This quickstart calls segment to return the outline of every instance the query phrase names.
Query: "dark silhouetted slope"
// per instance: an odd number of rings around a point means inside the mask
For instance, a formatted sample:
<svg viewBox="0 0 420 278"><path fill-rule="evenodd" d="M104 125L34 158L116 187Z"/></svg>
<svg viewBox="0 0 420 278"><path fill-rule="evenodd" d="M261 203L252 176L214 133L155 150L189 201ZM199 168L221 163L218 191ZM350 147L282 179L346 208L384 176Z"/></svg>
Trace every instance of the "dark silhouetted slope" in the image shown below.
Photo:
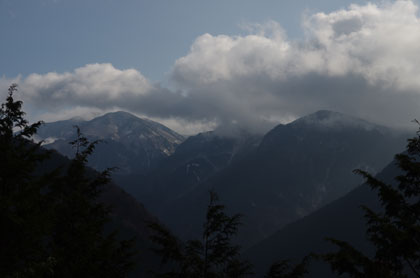
<svg viewBox="0 0 420 278"><path fill-rule="evenodd" d="M284 259L291 259L297 261L312 252L319 253L325 253L330 251L337 250L335 246L324 239L328 237L346 241L350 243L355 247L367 253L372 252L372 247L366 238L366 223L361 205L365 205L374 210L379 210L380 208L376 192L372 190L367 184L363 184L344 196L307 216L288 225L271 236L246 251L245 256L254 263L257 273L261 275L266 272L268 268L274 261ZM310 274L306 277L337 277L332 275L328 265L321 262L312 262L310 269ZM395 177L400 173L395 164L391 162L378 176L379 179L392 183Z"/></svg>
<svg viewBox="0 0 420 278"><path fill-rule="evenodd" d="M262 136L254 135L243 132L237 136L227 136L221 135L216 132L211 131L189 137L181 144L177 148L174 154L163 160L155 170L149 175L148 188L148 193L146 194L145 201L152 210L158 212L162 212L169 203L182 197L192 191L198 186L233 163L235 161L239 160L249 152L257 147Z"/></svg>
<svg viewBox="0 0 420 278"><path fill-rule="evenodd" d="M151 215L147 209L133 197L118 186L112 182L104 186L100 201L107 205L111 206L112 210L111 215L111 222L107 224L107 230L112 231L117 230L119 239L135 239L135 243L134 250L138 252L135 258L136 266L131 277L150 277L149 272L150 269L156 269L159 265L160 259L151 250L152 244L149 238L150 232L147 224L151 221L157 221L157 218ZM54 151L48 160L44 161L39 167L39 171L49 171L58 167L66 168L70 161L65 157ZM88 174L93 176L98 172L88 168Z"/></svg>
<svg viewBox="0 0 420 278"><path fill-rule="evenodd" d="M389 129L341 114L328 111L320 111L285 125L279 125L266 134L258 147L209 179L195 189L176 200L159 215L162 220L167 223L178 233L187 237L199 233L209 189L214 188L219 194L222 201L233 212L239 212L245 215L241 236L241 241L245 246L249 246L267 237L287 224L305 216L331 201L344 195L361 183L362 179L351 172L358 167L374 173L382 169L392 158L394 154L402 150L405 143L405 137Z"/></svg>

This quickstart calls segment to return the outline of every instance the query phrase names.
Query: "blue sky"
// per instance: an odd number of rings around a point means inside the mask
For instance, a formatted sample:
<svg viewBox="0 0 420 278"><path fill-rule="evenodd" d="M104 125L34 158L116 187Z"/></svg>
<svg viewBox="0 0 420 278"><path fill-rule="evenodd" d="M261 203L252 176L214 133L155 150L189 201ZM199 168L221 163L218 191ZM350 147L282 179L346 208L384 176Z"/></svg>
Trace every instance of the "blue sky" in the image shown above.
<svg viewBox="0 0 420 278"><path fill-rule="evenodd" d="M420 118L420 57L418 53L420 42L420 22L418 0L376 0L371 2L354 0L207 0L0 0L0 94L4 95L11 83L16 81L30 119L52 121L78 116L89 118L111 111L123 110L159 121L182 133L191 133L226 126L237 125L255 132L264 132L276 125L322 109L332 110L359 117L382 124L398 127L412 126L411 119Z"/></svg>
<svg viewBox="0 0 420 278"><path fill-rule="evenodd" d="M291 37L301 36L301 17L304 12L330 11L346 7L350 4L365 1L331 0L262 0L214 0L210 1L196 0L0 0L0 36L3 41L0 45L0 75L11 77L22 74L70 71L78 67L91 63L111 63L118 68L136 68L153 81L163 81L177 58L186 55L193 41L203 33L236 35L245 33L244 25L274 20L280 23Z"/></svg>

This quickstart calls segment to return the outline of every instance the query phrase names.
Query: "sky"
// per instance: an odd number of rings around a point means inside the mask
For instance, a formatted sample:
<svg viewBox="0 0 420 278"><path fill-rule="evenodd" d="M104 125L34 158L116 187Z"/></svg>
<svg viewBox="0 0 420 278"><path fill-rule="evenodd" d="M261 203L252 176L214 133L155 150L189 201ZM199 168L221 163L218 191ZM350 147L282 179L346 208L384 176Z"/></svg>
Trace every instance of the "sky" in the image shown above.
<svg viewBox="0 0 420 278"><path fill-rule="evenodd" d="M420 43L420 20L417 1L403 0L394 1L284 0L165 0L0 0L0 96L4 96L11 81L19 84L19 95L23 100L30 119L52 121L78 116L91 117L110 111L123 110L157 120L182 133L192 133L221 126L237 125L256 132L264 132L278 123L283 123L320 109L328 109L367 119L382 124L398 127L409 127L412 119L419 118L420 90L418 47Z"/></svg>

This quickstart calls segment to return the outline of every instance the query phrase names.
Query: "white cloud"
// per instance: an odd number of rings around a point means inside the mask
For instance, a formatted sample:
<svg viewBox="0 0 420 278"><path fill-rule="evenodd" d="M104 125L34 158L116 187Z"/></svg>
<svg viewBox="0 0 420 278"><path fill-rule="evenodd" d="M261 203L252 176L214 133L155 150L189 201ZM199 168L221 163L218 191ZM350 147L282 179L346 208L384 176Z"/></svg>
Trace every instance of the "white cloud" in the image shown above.
<svg viewBox="0 0 420 278"><path fill-rule="evenodd" d="M385 123L396 124L406 123L416 115L420 98L420 56L417 51L420 44L420 22L417 12L418 8L413 1L400 0L391 3L358 5L352 5L348 8L329 13L319 13L305 16L303 24L305 39L296 41L289 40L280 26L274 22L270 22L258 31L245 36L233 36L205 34L197 38L187 55L178 59L175 64L172 73L173 80L179 87L187 91L189 96L203 98L205 94L214 94L215 106L223 107L218 110L232 111L231 118L238 121L247 113L252 113L255 118L271 118L284 119L326 108L357 115Z"/></svg>
<svg viewBox="0 0 420 278"><path fill-rule="evenodd" d="M127 102L136 101L140 97L145 95L151 91L153 87L145 77L135 69L120 70L115 68L110 64L90 64L76 69L75 68L74 72L60 73L51 72L43 75L37 74L31 74L20 83L20 88L26 99L33 103L40 105L69 105L73 104L78 105L106 108L117 106L124 107Z"/></svg>
<svg viewBox="0 0 420 278"><path fill-rule="evenodd" d="M279 63L283 64L287 64L292 50L290 43L285 39L283 30L276 22L270 22L265 26L259 26L258 33L243 37L239 36L230 37L225 35L213 36L209 34L205 34L197 38L191 48L190 53L186 56L178 59L175 64L173 71L173 75L180 85L185 85L188 87L195 85L199 86L206 84L232 79L237 77L262 73L275 78L281 77L290 68L277 66ZM265 35L270 32L270 36Z"/></svg>
<svg viewBox="0 0 420 278"><path fill-rule="evenodd" d="M272 21L263 29L270 32L260 32L245 36L233 36L205 34L196 39L188 55L177 60L173 70L174 77L180 85L189 88L211 83L243 77L259 75L265 75L276 81L310 73L315 73L332 76L342 76L348 74L359 74L371 83L403 89L420 89L420 73L418 49L420 42L420 22L417 16L417 6L411 1L395 1L397 2L381 5L368 4L364 6L352 5L347 10L341 10L327 14L319 13L305 17L303 26L306 36L305 41L294 41L288 40L280 26Z"/></svg>
<svg viewBox="0 0 420 278"><path fill-rule="evenodd" d="M174 82L175 90L163 88L158 84L151 84L139 71L132 69L124 70L116 69L110 64L98 64L88 65L67 73L32 74L25 78L18 78L24 101L28 101L33 109L43 109L41 114L52 119L59 111L61 116L122 109L167 122L182 132L224 124L245 126L256 131L265 131L279 121L286 121L320 109L329 109L354 115L390 125L410 125L409 121L419 116L420 92L420 56L417 49L420 44L420 22L417 5L412 1L399 0L380 4L352 5L348 8L328 13L318 13L305 16L303 22L305 39L290 40L279 24L275 22L250 26L248 35L240 36L215 35L205 34L196 39L187 55L176 60L170 76ZM5 81L4 77L0 82L0 87Z"/></svg>
<svg viewBox="0 0 420 278"><path fill-rule="evenodd" d="M200 132L206 131L210 131L216 129L217 123L209 121L197 121L185 120L181 118L153 118L152 116L151 120L158 122L178 132L183 135L194 135ZM137 115L140 117L144 117L144 115Z"/></svg>
<svg viewBox="0 0 420 278"><path fill-rule="evenodd" d="M90 120L105 113L118 111L118 109L102 109L94 107L78 106L66 108L61 108L58 114L56 110L52 112L50 111L42 112L37 115L36 114L36 118L45 122L51 122L71 119L75 118L85 120Z"/></svg>
<svg viewBox="0 0 420 278"><path fill-rule="evenodd" d="M390 86L398 90L413 89L420 90L420 81L418 77L420 73L420 68L416 66L420 61L420 57L417 53L420 40L420 23L417 13L417 6L411 1L397 1L380 6L369 4L365 6L352 5L348 10L343 10L327 14L322 13L316 14L306 20L306 27L319 45L319 52L324 58L324 70L332 75L353 73L362 75L365 79L374 84L379 84L383 86Z"/></svg>

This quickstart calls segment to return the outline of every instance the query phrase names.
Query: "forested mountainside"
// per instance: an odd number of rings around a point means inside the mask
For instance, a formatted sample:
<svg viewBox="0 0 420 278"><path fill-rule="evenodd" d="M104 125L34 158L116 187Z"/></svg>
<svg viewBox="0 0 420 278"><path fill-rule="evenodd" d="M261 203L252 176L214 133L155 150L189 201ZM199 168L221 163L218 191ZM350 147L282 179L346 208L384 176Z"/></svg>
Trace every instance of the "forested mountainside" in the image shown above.
<svg viewBox="0 0 420 278"><path fill-rule="evenodd" d="M407 135L348 116L328 111L320 111L286 125L279 125L266 134L258 146L224 169L195 187L165 207L163 212L159 212L158 216L178 233L187 237L199 232L196 228L205 210L205 202L208 190L212 188L218 192L223 202L234 212L240 212L245 215L241 237L241 241L247 246L254 244L289 223L307 215L331 201L342 196L360 184L362 179L351 172L358 167L373 172L378 172L392 159L393 155L403 149Z"/></svg>
<svg viewBox="0 0 420 278"><path fill-rule="evenodd" d="M291 259L296 262L312 252L319 253L319 254L328 252L338 249L334 245L326 240L326 238L333 238L347 241L360 250L370 255L373 250L371 243L368 242L366 234L366 220L361 206L364 205L375 211L380 211L380 205L377 194L366 184L362 184L344 196L338 199L314 212L284 227L266 239L258 243L247 250L245 254L254 264L256 272L260 274L265 272L267 268L275 261L282 259ZM332 274L329 266L324 262L315 261L310 264L310 274L306 277L337 277ZM382 171L376 176L380 179L390 184L395 184L394 178L401 173L393 161Z"/></svg>
<svg viewBox="0 0 420 278"><path fill-rule="evenodd" d="M261 140L262 136L248 133L242 131L241 136L229 137L219 135L217 132L211 131L191 136L178 146L175 152L165 160L163 160L155 170L149 173L147 181L144 185L146 187L144 192L143 185L139 187L139 193L133 195L143 199L145 203L152 210L158 213L160 212L164 213L166 207L176 200L191 192L195 188L233 163L240 160L256 148Z"/></svg>

